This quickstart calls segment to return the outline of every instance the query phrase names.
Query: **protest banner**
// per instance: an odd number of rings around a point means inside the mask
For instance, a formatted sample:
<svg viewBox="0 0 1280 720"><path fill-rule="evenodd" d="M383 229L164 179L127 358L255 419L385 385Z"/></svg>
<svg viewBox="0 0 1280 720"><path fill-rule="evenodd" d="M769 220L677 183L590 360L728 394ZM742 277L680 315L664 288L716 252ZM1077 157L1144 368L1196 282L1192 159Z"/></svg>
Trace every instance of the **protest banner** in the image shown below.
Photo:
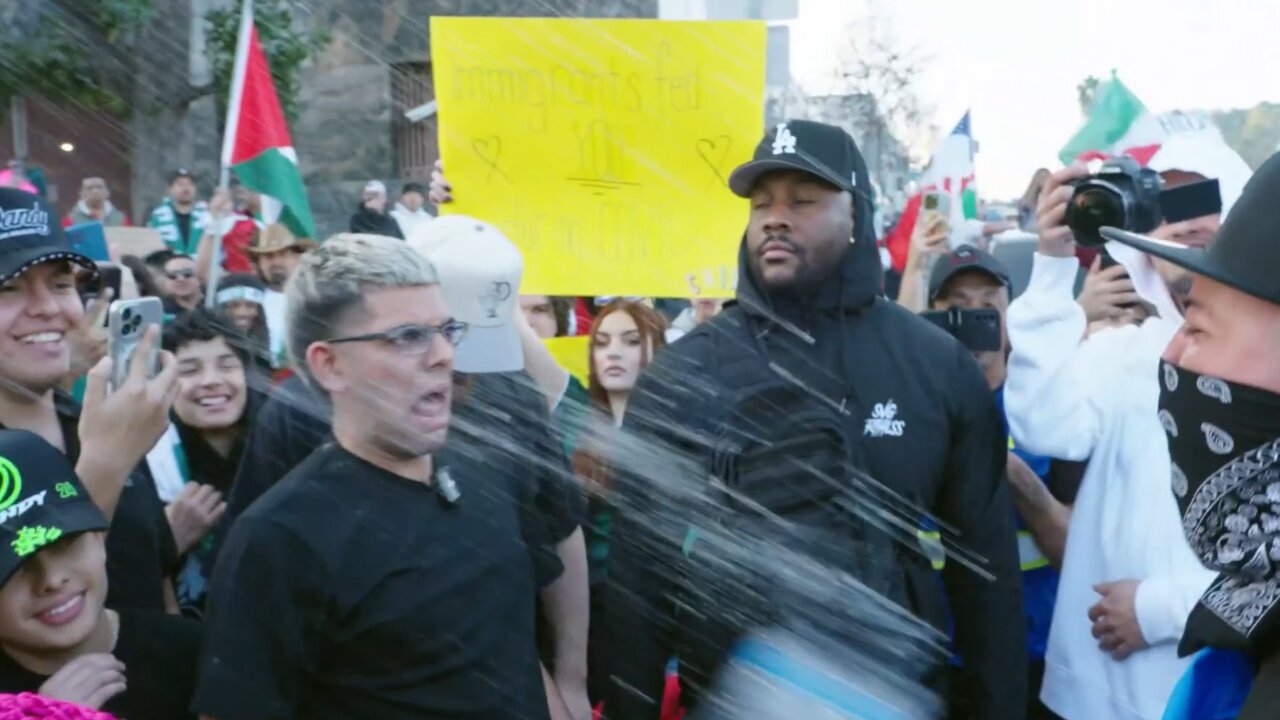
<svg viewBox="0 0 1280 720"><path fill-rule="evenodd" d="M156 250L166 249L166 246L158 230L147 227L111 227L104 230L111 258L115 261L126 255L132 255L143 257Z"/></svg>
<svg viewBox="0 0 1280 720"><path fill-rule="evenodd" d="M442 158L455 200L441 211L476 216L496 225L523 250L526 266L522 292L554 295L731 296L736 279L737 249L747 218L747 204L726 188L731 169L749 158L762 132L766 26L762 23L432 17L431 40Z"/></svg>

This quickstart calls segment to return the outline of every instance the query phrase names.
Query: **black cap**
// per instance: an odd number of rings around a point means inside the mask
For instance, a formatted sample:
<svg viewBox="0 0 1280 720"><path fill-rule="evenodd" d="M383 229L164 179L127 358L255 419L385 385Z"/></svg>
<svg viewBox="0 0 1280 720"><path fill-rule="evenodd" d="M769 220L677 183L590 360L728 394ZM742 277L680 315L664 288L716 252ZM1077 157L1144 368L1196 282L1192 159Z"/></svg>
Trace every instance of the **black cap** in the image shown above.
<svg viewBox="0 0 1280 720"><path fill-rule="evenodd" d="M928 293L929 300L933 301L947 282L955 276L963 272L976 271L986 273L1007 288L1012 286L1005 266L987 252L970 245L962 245L939 259L935 265L929 280Z"/></svg>
<svg viewBox="0 0 1280 720"><path fill-rule="evenodd" d="M1102 228L1101 233L1106 239L1122 243L1263 300L1280 305L1280 210L1280 152L1265 162L1246 184L1240 197L1221 226L1215 241L1207 250L1155 239L1109 227Z"/></svg>
<svg viewBox="0 0 1280 720"><path fill-rule="evenodd" d="M855 193L857 188L856 169L857 148L853 139L843 128L808 120L791 120L779 124L766 134L755 150L752 160L735 169L729 179L729 188L740 197L748 197L757 180L766 173L781 170L798 170L814 176L842 190Z"/></svg>
<svg viewBox="0 0 1280 720"><path fill-rule="evenodd" d="M169 178L169 184L172 185L178 178L186 178L191 179L194 183L195 179L195 175L189 170L185 168L179 168L172 172Z"/></svg>
<svg viewBox="0 0 1280 720"><path fill-rule="evenodd" d="M13 188L0 188L0 283L20 275L32 266L53 260L66 260L97 272L97 265L91 258L74 251L57 218L43 201L33 194Z"/></svg>
<svg viewBox="0 0 1280 720"><path fill-rule="evenodd" d="M404 184L401 190L401 194L403 195L410 192L415 192L425 197L427 194L427 189L422 183L414 182L409 182Z"/></svg>
<svg viewBox="0 0 1280 720"><path fill-rule="evenodd" d="M109 524L78 478L68 458L39 436L25 430L1 430L0 435L0 587L27 560L43 547L66 537L89 531L105 531Z"/></svg>

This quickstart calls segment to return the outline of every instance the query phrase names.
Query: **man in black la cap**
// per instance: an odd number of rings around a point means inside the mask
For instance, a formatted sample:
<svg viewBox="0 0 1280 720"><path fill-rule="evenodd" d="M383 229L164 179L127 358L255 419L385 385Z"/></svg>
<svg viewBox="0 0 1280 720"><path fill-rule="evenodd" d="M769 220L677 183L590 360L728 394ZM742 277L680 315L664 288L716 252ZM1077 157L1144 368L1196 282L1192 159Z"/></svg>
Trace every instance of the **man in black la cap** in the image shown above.
<svg viewBox="0 0 1280 720"><path fill-rule="evenodd" d="M108 610L105 606L107 585L105 532L109 525L63 454L33 433L15 430L0 431L0 693L36 693L139 720L184 717L193 690L200 629L198 623L158 612Z"/></svg>
<svg viewBox="0 0 1280 720"><path fill-rule="evenodd" d="M1280 511L1280 287L1280 159L1277 153L1259 168L1221 226L1216 242L1206 250L1182 246L1112 228L1103 228L1103 236L1182 267L1194 274L1182 326L1165 350L1160 367L1159 418L1167 436L1171 462L1170 485L1182 516L1184 531L1192 549L1207 568L1220 573L1191 612L1178 651L1183 656L1207 647L1241 652L1252 658L1257 669L1250 694L1236 717L1248 720L1280 718L1280 573L1277 569L1280 529L1274 519Z"/></svg>
<svg viewBox="0 0 1280 720"><path fill-rule="evenodd" d="M750 161L730 175L729 190L750 201L735 303L656 357L631 396L624 427L647 441L643 459L621 468L609 574L615 589L608 624L622 653L613 667L617 691L605 703L611 720L656 717L666 659L678 654L685 698L695 704L736 638L767 621L768 607L747 607L747 593L731 591L740 578L716 556L714 544L689 541L698 534L695 517L686 525L651 522L691 506L694 492L719 504L723 517L704 518L703 530L742 522L755 535L777 526L757 522L741 503L783 518L796 532L778 543L821 559L830 572L846 571L942 629L948 602L955 620L957 652L964 657L962 684L978 718L1004 717L1024 704L1026 666L1023 623L1008 621L1022 615L1012 504L1004 479L1006 439L993 397L974 358L952 337L881 296L882 271L871 221L874 210L870 176L853 139L839 127L796 119L769 128ZM959 544L985 558L986 579L954 562L944 569L945 600L929 562L915 548L915 535L887 536L839 508L861 507L875 514L889 499L856 489L865 474L959 532ZM805 468L817 457L838 476L834 484ZM769 578L768 566L743 570ZM799 457L776 449L804 446ZM722 485L734 493L714 501ZM891 656L865 646L871 656Z"/></svg>

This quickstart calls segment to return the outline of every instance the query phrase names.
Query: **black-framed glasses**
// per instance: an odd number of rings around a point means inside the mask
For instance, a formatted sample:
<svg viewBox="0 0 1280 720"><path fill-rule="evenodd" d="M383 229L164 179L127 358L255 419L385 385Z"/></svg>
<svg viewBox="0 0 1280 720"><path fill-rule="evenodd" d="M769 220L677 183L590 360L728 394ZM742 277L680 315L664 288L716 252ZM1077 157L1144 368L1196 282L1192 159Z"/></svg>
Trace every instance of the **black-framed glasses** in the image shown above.
<svg viewBox="0 0 1280 720"><path fill-rule="evenodd" d="M470 327L467 323L456 320L451 320L438 326L420 325L403 325L381 332L330 339L326 342L333 344L360 342L381 342L406 355L420 355L426 353L431 347L436 336L440 334L450 345L455 347L461 343Z"/></svg>

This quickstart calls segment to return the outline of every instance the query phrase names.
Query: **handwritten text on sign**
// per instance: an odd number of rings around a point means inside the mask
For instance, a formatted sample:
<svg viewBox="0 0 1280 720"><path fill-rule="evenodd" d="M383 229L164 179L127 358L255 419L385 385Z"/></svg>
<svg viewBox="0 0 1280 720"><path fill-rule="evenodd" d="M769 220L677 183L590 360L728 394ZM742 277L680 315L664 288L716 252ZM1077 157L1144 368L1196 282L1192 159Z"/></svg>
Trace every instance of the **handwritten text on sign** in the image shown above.
<svg viewBox="0 0 1280 720"><path fill-rule="evenodd" d="M765 27L761 23L436 17L431 22L435 88L439 104L441 152L456 201L444 211L474 215L498 225L525 253L524 292L555 295L730 296L734 285L738 245L747 217L747 205L726 188L733 167L748 159L760 135L763 110Z"/></svg>

